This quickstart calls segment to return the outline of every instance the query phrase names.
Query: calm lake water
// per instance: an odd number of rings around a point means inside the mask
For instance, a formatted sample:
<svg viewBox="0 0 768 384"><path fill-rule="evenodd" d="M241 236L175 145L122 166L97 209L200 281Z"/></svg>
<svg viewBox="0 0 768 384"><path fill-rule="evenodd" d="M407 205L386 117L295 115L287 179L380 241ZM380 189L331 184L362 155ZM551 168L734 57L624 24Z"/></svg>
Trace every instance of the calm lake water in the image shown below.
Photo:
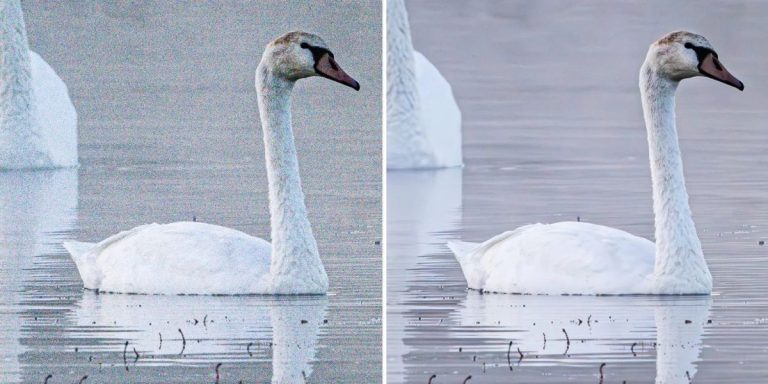
<svg viewBox="0 0 768 384"><path fill-rule="evenodd" d="M413 0L408 3L415 46L436 64L452 85L464 117L464 170L388 173L388 379L394 383L425 383L431 374L438 374L434 383L459 383L471 373L471 383L598 383L600 364L605 363L605 383L689 383L732 383L763 382L768 370L768 247L758 243L768 237L768 189L765 121L768 117L768 75L765 71L768 45L755 43L767 37L768 3L736 1L721 4L693 2L603 2L509 1L446 2ZM490 295L468 292L460 268L443 243L451 238L478 242L526 223L581 219L618 228L653 239L652 199L646 140L638 88L638 71L650 43L665 33L684 28L707 35L729 70L747 84L744 93L704 78L685 81L677 93L678 122L692 211L715 284L712 297L565 297Z"/></svg>
<svg viewBox="0 0 768 384"><path fill-rule="evenodd" d="M161 2L85 1L74 3L23 1L31 47L45 58L66 82L79 115L81 168L73 170L0 173L0 378L0 383L39 382L52 373L51 383L76 382L86 374L88 383L213 383L216 363L221 363L221 383L250 382L305 383L356 382L381 382L381 246L375 243L381 240L381 6L379 1L294 5L279 2ZM329 296L300 298L100 295L83 291L76 267L60 243L69 239L95 241L142 223L196 220L232 227L260 237L269 238L267 187L253 75L265 43L284 32L300 28L320 34L332 48L340 65L363 85L360 93L323 79L302 80L295 90L294 104L295 130L309 214L331 285Z"/></svg>

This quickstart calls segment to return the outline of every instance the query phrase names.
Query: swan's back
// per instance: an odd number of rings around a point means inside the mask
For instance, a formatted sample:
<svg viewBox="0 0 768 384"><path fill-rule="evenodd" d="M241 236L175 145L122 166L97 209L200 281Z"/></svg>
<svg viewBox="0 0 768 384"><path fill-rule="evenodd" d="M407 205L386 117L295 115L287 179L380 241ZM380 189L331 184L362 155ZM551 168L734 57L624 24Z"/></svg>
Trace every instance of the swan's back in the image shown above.
<svg viewBox="0 0 768 384"><path fill-rule="evenodd" d="M77 113L70 99L67 86L51 67L35 52L30 51L30 55L33 93L36 104L35 122L38 126L41 147L45 148L51 163L52 167L72 167L78 165L77 142Z"/></svg>
<svg viewBox="0 0 768 384"><path fill-rule="evenodd" d="M419 94L421 106L421 115L418 120L431 148L435 167L453 167L462 165L461 113L453 94L452 87L435 66L418 51L414 51L416 74L419 86Z"/></svg>
<svg viewBox="0 0 768 384"><path fill-rule="evenodd" d="M155 224L143 225L110 237L97 244L73 242L64 244L77 266L86 288L111 292L163 294L254 294L269 293L270 281L269 273L271 248L268 242L235 230L215 225L193 222L178 222L164 225Z"/></svg>
<svg viewBox="0 0 768 384"><path fill-rule="evenodd" d="M448 244L455 253L470 288L499 292L537 294L647 294L651 292L655 255L655 247L653 242L613 228L581 222L563 222L548 225L540 224L529 225L499 235L481 244L463 243Z"/></svg>

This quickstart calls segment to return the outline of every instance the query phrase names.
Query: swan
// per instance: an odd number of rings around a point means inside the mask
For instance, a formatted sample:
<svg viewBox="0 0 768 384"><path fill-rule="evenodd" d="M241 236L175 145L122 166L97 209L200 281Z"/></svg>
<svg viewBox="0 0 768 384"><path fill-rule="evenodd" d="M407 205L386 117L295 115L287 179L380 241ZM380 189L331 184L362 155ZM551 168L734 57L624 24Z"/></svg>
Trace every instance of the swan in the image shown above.
<svg viewBox="0 0 768 384"><path fill-rule="evenodd" d="M256 86L260 116L263 131L269 188L269 205L272 243L229 228L197 222L179 222L167 224L146 224L114 235L98 243L69 242L63 243L76 264L85 288L117 293L172 294L326 294L328 287L328 280L307 215L299 174L298 162L291 122L291 93L297 80L313 76L321 76L359 90L359 84L339 67L325 42L317 35L296 31L284 34L268 44L256 72Z"/></svg>
<svg viewBox="0 0 768 384"><path fill-rule="evenodd" d="M416 169L457 167L462 166L461 113L453 96L451 86L429 60L413 48L404 0L395 0L387 2L387 40L388 44L387 65L387 169Z"/></svg>
<svg viewBox="0 0 768 384"><path fill-rule="evenodd" d="M724 68L710 43L703 36L683 31L669 33L651 45L640 71L639 83L648 138L652 180L656 243L613 228L582 222L565 222L527 225L498 235L482 243L452 242L448 244L458 260L469 288L508 293L549 294L711 294L712 280L692 218L684 181L683 168L675 123L675 92L680 81L694 76L705 76L743 90L744 85Z"/></svg>
<svg viewBox="0 0 768 384"><path fill-rule="evenodd" d="M74 167L78 165L77 142L77 114L69 97L67 87L50 66L37 54L29 50L27 36L20 1L15 0L0 2L0 169L25 169Z"/></svg>

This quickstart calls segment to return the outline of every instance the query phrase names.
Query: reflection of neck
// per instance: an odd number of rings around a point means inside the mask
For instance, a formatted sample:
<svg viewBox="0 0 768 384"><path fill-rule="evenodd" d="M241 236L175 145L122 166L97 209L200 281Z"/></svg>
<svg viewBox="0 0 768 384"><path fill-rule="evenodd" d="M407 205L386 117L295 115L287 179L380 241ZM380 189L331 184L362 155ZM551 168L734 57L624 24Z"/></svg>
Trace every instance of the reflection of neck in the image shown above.
<svg viewBox="0 0 768 384"><path fill-rule="evenodd" d="M298 161L291 124L291 94L294 83L271 73L268 66L262 62L257 71L257 86L259 110L263 129L269 193L272 250L271 271L274 293L325 293L327 289L327 279L307 215L299 172Z"/></svg>
<svg viewBox="0 0 768 384"><path fill-rule="evenodd" d="M422 160L425 164L430 162L432 155L425 153L426 140L420 126L420 101L412 41L406 8L403 0L394 0L387 3L387 42L389 48L387 58L387 74L388 78L387 93L387 120L388 158L394 161L403 157L397 154L407 154L411 158L415 155L426 157ZM396 168L402 166L398 164L389 164Z"/></svg>
<svg viewBox="0 0 768 384"><path fill-rule="evenodd" d="M656 347L656 384L683 383L689 383L686 371L692 380L698 370L695 363L699 360L702 344L702 338L704 331L704 323L709 315L709 310L711 303L709 299L697 300L693 303L677 303L673 302L658 306L654 310L654 314L657 332ZM680 326L689 320L690 324Z"/></svg>
<svg viewBox="0 0 768 384"><path fill-rule="evenodd" d="M46 155L39 150L35 144L39 142L34 121L34 101L32 88L31 67L29 50L26 32L21 6L18 0L0 2L0 166L17 167L27 165L31 157L33 160L31 165L43 165L47 159ZM16 164L23 160L25 164Z"/></svg>
<svg viewBox="0 0 768 384"><path fill-rule="evenodd" d="M304 379L310 377L312 373L311 363L315 358L317 340L319 336L320 326L325 316L325 311L327 304L327 300L321 299L312 302L290 300L283 302L278 302L270 309L273 334L272 383L276 384L312 382Z"/></svg>
<svg viewBox="0 0 768 384"><path fill-rule="evenodd" d="M646 64L641 70L640 84L645 121L647 130L652 181L655 223L656 256L655 273L657 293L709 293L711 289L711 276L707 267L688 203L688 196L685 185L682 162L675 121L675 93L678 83L659 75Z"/></svg>

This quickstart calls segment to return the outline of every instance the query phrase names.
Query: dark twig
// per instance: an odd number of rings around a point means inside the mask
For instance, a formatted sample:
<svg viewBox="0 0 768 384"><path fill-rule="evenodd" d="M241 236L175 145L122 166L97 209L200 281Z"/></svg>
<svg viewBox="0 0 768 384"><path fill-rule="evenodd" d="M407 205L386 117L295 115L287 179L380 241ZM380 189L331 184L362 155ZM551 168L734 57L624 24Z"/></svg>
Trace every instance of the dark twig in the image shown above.
<svg viewBox="0 0 768 384"><path fill-rule="evenodd" d="M125 370L128 371L129 369L127 365L127 356L126 358L127 348L129 343L127 340L124 345L123 359L124 361Z"/></svg>
<svg viewBox="0 0 768 384"><path fill-rule="evenodd" d="M78 383L78 384L82 384L88 377L88 375L84 375L80 380Z"/></svg>
<svg viewBox="0 0 768 384"><path fill-rule="evenodd" d="M466 377L462 384L466 384L472 377L470 374L468 377Z"/></svg>
<svg viewBox="0 0 768 384"><path fill-rule="evenodd" d="M599 368L599 372L600 376L599 380L599 384L602 384L604 379L604 376L603 369L606 365L606 363L602 363Z"/></svg>
<svg viewBox="0 0 768 384"><path fill-rule="evenodd" d="M568 351L570 346L570 340L568 335L565 329L563 327L562 331L565 335L567 343L567 345L566 349L564 353L564 355L567 354Z"/></svg>
<svg viewBox="0 0 768 384"><path fill-rule="evenodd" d="M54 375L50 374L44 379L44 384L48 384L48 381L51 377L52 379L52 376Z"/></svg>
<svg viewBox="0 0 768 384"><path fill-rule="evenodd" d="M250 352L250 348L253 343L251 341L247 346L247 352L249 355L249 357L252 357L253 355L251 351Z"/></svg>
<svg viewBox="0 0 768 384"><path fill-rule="evenodd" d="M432 380L437 377L436 376L434 373L429 379L427 384L432 384Z"/></svg>
<svg viewBox="0 0 768 384"><path fill-rule="evenodd" d="M179 355L182 355L185 349L186 345L186 340L183 333L181 329L179 327L178 331L181 335L183 343L181 353L180 351Z"/></svg>
<svg viewBox="0 0 768 384"><path fill-rule="evenodd" d="M543 333L543 341L544 339L543 346L543 350L547 349L546 348L546 341L547 343L546 335L547 334Z"/></svg>
<svg viewBox="0 0 768 384"><path fill-rule="evenodd" d="M220 379L219 369L222 364L223 363L217 363L216 367L215 365L215 370L216 378L215 383L218 384Z"/></svg>
<svg viewBox="0 0 768 384"><path fill-rule="evenodd" d="M137 362L140 356L135 347L134 346L133 351L135 355L134 364Z"/></svg>
<svg viewBox="0 0 768 384"><path fill-rule="evenodd" d="M524 356L519 347L518 346L517 351L519 355L518 364L523 360Z"/></svg>
<svg viewBox="0 0 768 384"><path fill-rule="evenodd" d="M688 380L689 384L692 383L692 379L689 372L687 370L686 372L686 376Z"/></svg>
<svg viewBox="0 0 768 384"><path fill-rule="evenodd" d="M510 371L513 371L513 368L511 364L511 357L510 359L511 348L513 343L511 340L509 343L507 355L508 364Z"/></svg>
<svg viewBox="0 0 768 384"><path fill-rule="evenodd" d="M634 349L637 344L637 342L634 342L631 347L631 353L636 357L637 355L634 350Z"/></svg>

